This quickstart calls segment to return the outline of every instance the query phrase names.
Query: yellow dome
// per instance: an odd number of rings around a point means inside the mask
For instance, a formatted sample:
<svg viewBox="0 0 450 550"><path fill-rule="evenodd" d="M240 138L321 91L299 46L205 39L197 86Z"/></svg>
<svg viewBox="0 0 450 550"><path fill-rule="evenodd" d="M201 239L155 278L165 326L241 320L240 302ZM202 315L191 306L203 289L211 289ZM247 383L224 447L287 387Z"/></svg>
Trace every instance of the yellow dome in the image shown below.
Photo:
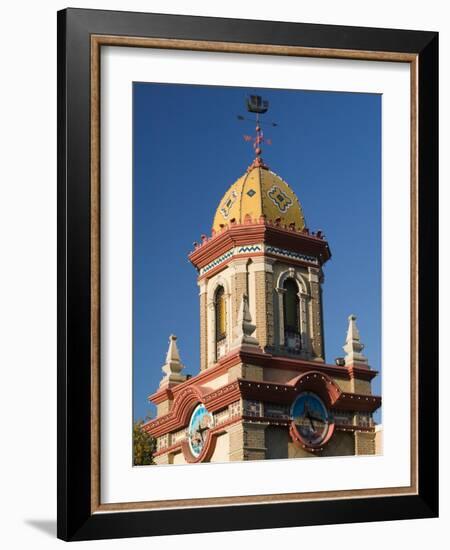
<svg viewBox="0 0 450 550"><path fill-rule="evenodd" d="M303 230L305 226L304 215L300 204L295 194L286 182L273 172L262 166L254 166L236 181L228 190L220 202L215 215L212 229L217 232L221 230L223 226L229 225L232 220L238 223L243 223L248 215L252 220L258 220L262 215L268 220L274 221L279 218L282 225L288 225L294 223L297 230Z"/></svg>

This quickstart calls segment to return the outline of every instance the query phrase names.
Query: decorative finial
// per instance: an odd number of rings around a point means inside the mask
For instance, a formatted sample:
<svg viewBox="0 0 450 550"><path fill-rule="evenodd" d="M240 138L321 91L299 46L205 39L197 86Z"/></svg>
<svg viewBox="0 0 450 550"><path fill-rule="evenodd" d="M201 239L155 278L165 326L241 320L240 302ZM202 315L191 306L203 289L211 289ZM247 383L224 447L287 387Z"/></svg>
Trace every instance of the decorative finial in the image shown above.
<svg viewBox="0 0 450 550"><path fill-rule="evenodd" d="M342 349L346 352L345 363L347 365L353 364L359 366L364 366L368 367L368 360L366 356L361 353L364 348L364 344L361 343L359 331L356 324L356 316L352 314L348 318L349 323L347 333L346 342Z"/></svg>
<svg viewBox="0 0 450 550"><path fill-rule="evenodd" d="M166 357L166 361L162 368L164 375L160 383L160 386L164 386L168 385L172 386L185 381L187 376L180 374L184 367L184 366L181 362L177 344L177 337L174 335L170 335L169 340L169 345Z"/></svg>
<svg viewBox="0 0 450 550"><path fill-rule="evenodd" d="M257 327L252 322L248 301L248 297L246 293L243 293L242 300L239 309L238 317L235 332L235 337L232 348L243 346L242 345L254 346L258 347L260 342L252 335Z"/></svg>
<svg viewBox="0 0 450 550"><path fill-rule="evenodd" d="M248 167L248 172L255 167L260 167L266 169L268 169L262 158L262 144L265 143L271 146L271 140L264 137L264 133L262 129L262 123L260 120L260 115L266 113L269 107L269 102L258 95L249 95L246 100L247 111L256 115L256 134L254 137L249 135L244 135L244 140L248 142L253 142L253 146L255 153L255 158L252 164ZM251 120L239 115L238 120ZM277 124L272 121L271 126L277 126Z"/></svg>

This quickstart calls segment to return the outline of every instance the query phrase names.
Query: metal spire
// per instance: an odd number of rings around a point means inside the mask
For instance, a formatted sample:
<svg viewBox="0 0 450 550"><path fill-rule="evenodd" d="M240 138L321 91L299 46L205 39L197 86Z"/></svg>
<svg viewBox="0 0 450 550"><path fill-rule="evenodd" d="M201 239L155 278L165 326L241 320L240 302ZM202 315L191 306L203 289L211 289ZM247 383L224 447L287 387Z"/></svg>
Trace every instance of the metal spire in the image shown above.
<svg viewBox="0 0 450 550"><path fill-rule="evenodd" d="M265 168L267 168L262 158L262 144L265 143L271 146L271 140L264 137L264 133L262 127L262 123L260 119L260 115L265 114L269 108L269 104L268 100L264 100L261 96L255 95L249 95L246 101L247 111L251 113L255 113L255 119L256 123L255 132L255 136L248 135L244 135L244 140L247 142L252 142L255 154L255 158L249 169L258 166ZM252 119L248 119L242 116L238 115L238 120L248 120L252 121ZM277 126L277 124L272 121L271 126Z"/></svg>

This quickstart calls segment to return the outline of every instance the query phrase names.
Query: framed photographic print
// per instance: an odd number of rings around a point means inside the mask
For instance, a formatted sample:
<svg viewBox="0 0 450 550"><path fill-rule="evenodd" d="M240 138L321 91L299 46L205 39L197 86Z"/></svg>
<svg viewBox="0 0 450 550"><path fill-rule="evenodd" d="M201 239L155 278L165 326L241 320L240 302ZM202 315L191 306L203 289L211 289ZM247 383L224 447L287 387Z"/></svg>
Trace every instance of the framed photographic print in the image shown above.
<svg viewBox="0 0 450 550"><path fill-rule="evenodd" d="M438 514L437 214L437 33L427 32L70 9L58 13L58 204L59 210L58 537L73 540L432 517Z"/></svg>

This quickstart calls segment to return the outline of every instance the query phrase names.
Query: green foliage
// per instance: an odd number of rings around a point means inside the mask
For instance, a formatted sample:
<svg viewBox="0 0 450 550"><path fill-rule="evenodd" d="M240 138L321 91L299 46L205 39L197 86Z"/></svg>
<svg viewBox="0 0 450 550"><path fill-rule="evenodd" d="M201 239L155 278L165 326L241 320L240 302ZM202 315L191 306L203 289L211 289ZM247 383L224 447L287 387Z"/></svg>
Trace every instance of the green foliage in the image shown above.
<svg viewBox="0 0 450 550"><path fill-rule="evenodd" d="M151 436L143 430L144 421L138 419L133 426L133 462L135 466L148 465L155 464L153 457L153 455L156 450L156 442L155 438Z"/></svg>

